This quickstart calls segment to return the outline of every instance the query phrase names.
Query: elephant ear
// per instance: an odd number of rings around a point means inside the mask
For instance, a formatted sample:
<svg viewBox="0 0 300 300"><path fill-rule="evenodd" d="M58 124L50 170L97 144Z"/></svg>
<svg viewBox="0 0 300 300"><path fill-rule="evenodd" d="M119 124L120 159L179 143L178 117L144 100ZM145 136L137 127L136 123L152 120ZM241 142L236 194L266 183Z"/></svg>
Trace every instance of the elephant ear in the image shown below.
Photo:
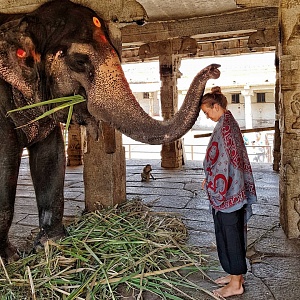
<svg viewBox="0 0 300 300"><path fill-rule="evenodd" d="M41 60L41 55L37 52L32 38L28 33L28 20L25 16L25 18L14 20L6 23L0 27L0 77L13 87L13 100L16 107L21 107L41 101L41 96L39 88L40 83L39 64ZM56 122L45 118L39 121L31 122L43 113L43 108L37 107L25 111L15 112L9 115L17 127L21 126L21 129L26 136L29 144L45 138L53 129L56 125Z"/></svg>
<svg viewBox="0 0 300 300"><path fill-rule="evenodd" d="M41 55L36 50L36 48L32 39L27 33L28 23L25 18L9 21L0 27L0 77L17 89L25 98L30 99L32 98L37 90L35 88L38 82L38 76L36 63L40 62Z"/></svg>

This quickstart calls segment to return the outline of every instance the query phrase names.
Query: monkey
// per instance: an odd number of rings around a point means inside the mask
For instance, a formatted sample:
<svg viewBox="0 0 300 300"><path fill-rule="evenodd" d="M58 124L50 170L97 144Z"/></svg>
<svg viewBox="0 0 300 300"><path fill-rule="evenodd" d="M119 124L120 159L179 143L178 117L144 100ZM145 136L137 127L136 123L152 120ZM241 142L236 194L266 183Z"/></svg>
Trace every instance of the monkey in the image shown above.
<svg viewBox="0 0 300 300"><path fill-rule="evenodd" d="M150 164L148 164L143 168L143 172L141 174L141 179L142 183L144 181L149 182L150 178L150 177L154 180L155 180L154 176L151 174L152 168Z"/></svg>

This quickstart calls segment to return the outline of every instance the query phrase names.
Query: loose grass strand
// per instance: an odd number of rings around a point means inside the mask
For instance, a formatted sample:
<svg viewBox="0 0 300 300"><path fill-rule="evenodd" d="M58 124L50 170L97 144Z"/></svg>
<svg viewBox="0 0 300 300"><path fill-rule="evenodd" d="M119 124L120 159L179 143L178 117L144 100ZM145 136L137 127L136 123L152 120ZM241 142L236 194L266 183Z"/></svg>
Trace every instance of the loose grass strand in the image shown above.
<svg viewBox="0 0 300 300"><path fill-rule="evenodd" d="M1 256L0 255L0 259L1 265L2 267L6 278L10 285L12 284L12 283L9 277L6 269Z"/></svg>
<svg viewBox="0 0 300 300"><path fill-rule="evenodd" d="M35 300L36 300L35 290L33 281L30 269L29 265L28 267L27 265L26 269L28 276L30 284L32 299Z"/></svg>

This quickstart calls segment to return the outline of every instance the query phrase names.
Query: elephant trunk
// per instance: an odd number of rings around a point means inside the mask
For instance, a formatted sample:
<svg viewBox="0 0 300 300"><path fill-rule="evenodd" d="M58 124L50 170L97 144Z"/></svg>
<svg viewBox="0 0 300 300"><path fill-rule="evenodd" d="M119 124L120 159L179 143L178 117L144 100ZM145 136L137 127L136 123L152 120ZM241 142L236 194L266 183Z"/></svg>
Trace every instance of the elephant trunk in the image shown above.
<svg viewBox="0 0 300 300"><path fill-rule="evenodd" d="M171 119L164 121L160 121L152 118L140 107L131 90L123 72L119 61L116 55L111 54L111 57L106 59L104 64L98 64L99 68L96 72L95 80L87 92L88 104L88 110L95 118L103 120L109 123L122 133L135 140L149 144L160 144L169 143L176 140L181 137L191 129L199 115L201 99L205 88L206 82L211 78L218 78L220 74L218 68L221 65L213 64L208 66L199 72L195 77L188 91L184 101L179 111Z"/></svg>

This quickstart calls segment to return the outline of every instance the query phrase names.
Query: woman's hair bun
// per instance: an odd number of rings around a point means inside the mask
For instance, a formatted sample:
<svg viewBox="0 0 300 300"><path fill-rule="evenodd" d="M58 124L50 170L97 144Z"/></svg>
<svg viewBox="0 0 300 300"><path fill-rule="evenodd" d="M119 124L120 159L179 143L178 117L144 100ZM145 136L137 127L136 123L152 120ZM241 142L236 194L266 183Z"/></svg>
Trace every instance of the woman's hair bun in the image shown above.
<svg viewBox="0 0 300 300"><path fill-rule="evenodd" d="M216 87L212 87L211 90L212 93L221 93L221 88L218 86L214 86Z"/></svg>

